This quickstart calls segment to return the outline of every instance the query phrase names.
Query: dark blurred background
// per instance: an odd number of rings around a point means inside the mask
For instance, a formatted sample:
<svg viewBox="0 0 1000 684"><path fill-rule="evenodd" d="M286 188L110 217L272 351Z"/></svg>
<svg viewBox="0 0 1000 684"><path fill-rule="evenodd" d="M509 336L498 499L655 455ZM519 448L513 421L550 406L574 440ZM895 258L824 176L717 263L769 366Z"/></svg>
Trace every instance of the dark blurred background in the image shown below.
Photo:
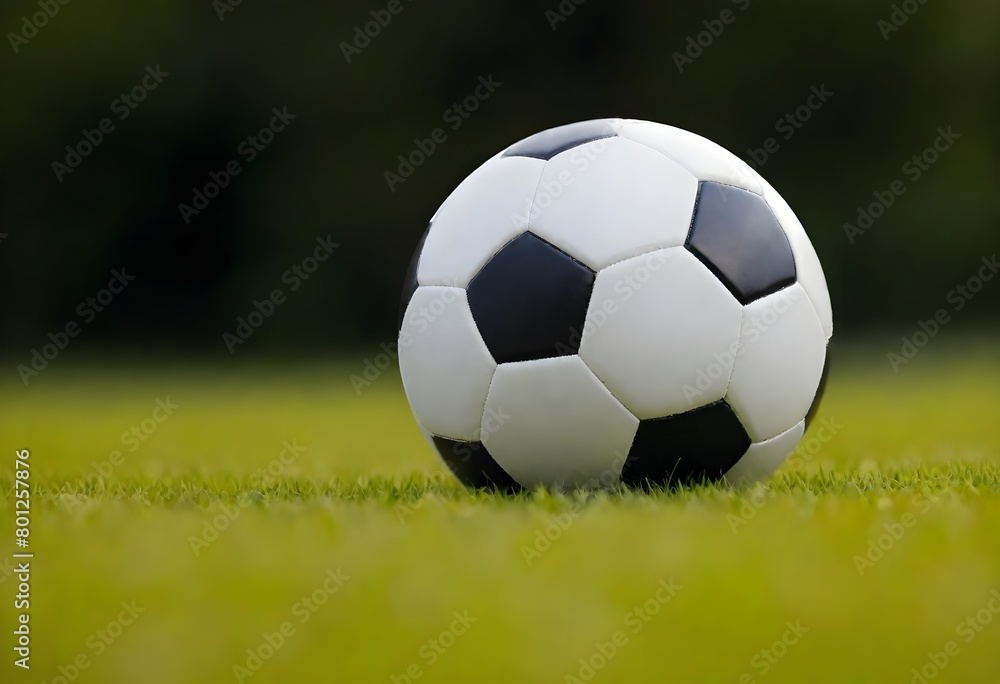
<svg viewBox="0 0 1000 684"><path fill-rule="evenodd" d="M0 76L4 87L0 182L1 352L19 364L74 320L81 326L70 352L229 355L223 336L278 287L287 298L236 353L285 355L365 348L393 340L399 289L412 251L432 212L467 174L500 149L538 130L577 120L609 116L649 119L693 130L753 162L796 210L822 258L832 295L838 336L873 329L905 335L947 303L948 293L997 251L1000 94L1000 3L728 1L697 3L508 2L436 3L420 0L324 3L190 0L162 3L7 0L0 11ZM994 321L1000 300L1000 279L955 312L956 330ZM438 127L446 139L391 192L385 175ZM180 203L196 207L194 195L236 159L240 171L200 213L182 216ZM844 230L898 179L905 191L860 234ZM297 276L286 276L327 236L340 246L292 291ZM122 269L135 278L100 311L85 302ZM246 141L272 122L274 107L296 117L259 150ZM465 118L450 108L473 95L481 77L501 84ZM934 162L913 163L948 127L961 137L940 144ZM85 157L79 144L107 118L113 127ZM809 110L812 88L833 93Z"/></svg>

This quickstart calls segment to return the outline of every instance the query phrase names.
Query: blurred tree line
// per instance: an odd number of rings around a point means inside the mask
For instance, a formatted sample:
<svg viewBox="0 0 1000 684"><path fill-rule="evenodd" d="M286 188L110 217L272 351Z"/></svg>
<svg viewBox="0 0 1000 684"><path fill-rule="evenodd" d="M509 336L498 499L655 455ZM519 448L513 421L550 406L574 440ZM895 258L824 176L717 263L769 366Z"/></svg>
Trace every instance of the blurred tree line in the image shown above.
<svg viewBox="0 0 1000 684"><path fill-rule="evenodd" d="M950 289L968 279L997 248L1000 50L996 37L998 3L764 2L745 0L692 3L511 2L437 3L418 0L265 3L207 0L159 3L10 0L0 11L0 75L4 88L0 183L0 320L4 353L21 359L73 320L81 324L79 348L226 353L223 337L255 310L267 319L238 350L329 350L393 339L398 293L410 254L434 209L470 170L515 140L547 127L589 118L617 116L666 122L704 135L754 163L795 209L814 241L828 276L839 333L873 327L907 333L946 302ZM995 321L1000 295L998 278L953 316L969 326ZM135 277L87 321L78 310L110 284L113 268ZM309 262L320 240L338 245L326 260ZM495 84L487 98L462 106L485 79ZM423 144L411 174L399 161ZM924 154L950 126L952 143Z"/></svg>

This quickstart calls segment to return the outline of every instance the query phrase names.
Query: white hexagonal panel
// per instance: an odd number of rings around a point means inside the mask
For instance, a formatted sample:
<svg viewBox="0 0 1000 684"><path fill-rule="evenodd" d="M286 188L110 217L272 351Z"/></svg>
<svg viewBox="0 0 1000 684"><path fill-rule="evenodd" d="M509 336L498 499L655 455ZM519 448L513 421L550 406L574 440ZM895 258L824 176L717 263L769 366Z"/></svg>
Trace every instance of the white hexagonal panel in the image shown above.
<svg viewBox="0 0 1000 684"><path fill-rule="evenodd" d="M697 180L682 167L653 150L636 142L619 138L607 138L572 148L553 157L546 165L535 193L530 224L530 230L596 271L617 261L656 249L683 244L690 226L697 190Z"/></svg>
<svg viewBox="0 0 1000 684"><path fill-rule="evenodd" d="M449 196L434 215L420 258L417 273L418 284L464 287L488 260L509 241L526 230L532 201L545 161L523 157L493 158L468 176Z"/></svg>
<svg viewBox="0 0 1000 684"><path fill-rule="evenodd" d="M802 438L804 431L804 421L801 421L791 429L766 441L752 444L744 455L724 476L725 481L734 487L741 487L766 480L787 458L794 450Z"/></svg>
<svg viewBox="0 0 1000 684"><path fill-rule="evenodd" d="M791 428L804 418L816 394L825 360L827 342L819 319L804 289L797 283L780 291L755 301L744 308L739 357L736 361L726 399L740 418L752 440L756 442L767 440Z"/></svg>
<svg viewBox="0 0 1000 684"><path fill-rule="evenodd" d="M761 178L764 189L763 196L788 237L796 263L797 279L807 293L821 321L826 339L831 338L833 329L832 306L825 276L820 261L810 240L801 223L787 203L776 190Z"/></svg>
<svg viewBox="0 0 1000 684"><path fill-rule="evenodd" d="M416 290L405 312L399 339L399 364L404 388L417 421L426 429L437 435L455 440L477 441L487 394L496 366L475 324L463 289L422 285Z"/></svg>
<svg viewBox="0 0 1000 684"><path fill-rule="evenodd" d="M679 128L651 122L627 123L622 129L621 136L644 144L667 156L685 168L700 180L715 181L743 188L758 194L762 194L762 187L758 176L746 162L719 145L701 136Z"/></svg>
<svg viewBox="0 0 1000 684"><path fill-rule="evenodd" d="M638 418L655 418L684 412L722 398L728 385L741 323L741 306L716 276L686 249L678 247L654 252L614 264L598 273L583 332L580 355L617 398Z"/></svg>
<svg viewBox="0 0 1000 684"><path fill-rule="evenodd" d="M542 484L559 487L608 485L617 482L640 421L614 398L577 355L532 361L501 364L496 371L487 399L481 434L483 443L500 466L521 484L530 487Z"/></svg>

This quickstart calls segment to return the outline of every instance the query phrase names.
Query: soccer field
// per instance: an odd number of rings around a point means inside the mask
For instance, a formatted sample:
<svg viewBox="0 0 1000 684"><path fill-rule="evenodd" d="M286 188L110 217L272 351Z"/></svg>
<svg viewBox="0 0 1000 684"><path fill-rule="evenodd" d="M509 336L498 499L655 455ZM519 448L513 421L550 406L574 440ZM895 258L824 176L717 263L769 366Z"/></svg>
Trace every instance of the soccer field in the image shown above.
<svg viewBox="0 0 1000 684"><path fill-rule="evenodd" d="M611 682L1000 682L1000 425L1000 361L987 344L925 350L894 374L881 347L856 345L835 354L825 401L797 453L765 485L742 491L707 486L659 493L468 494L447 474L414 425L394 367L357 395L348 377L363 370L362 357L324 365L244 367L236 372L198 368L63 368L0 397L5 436L31 451L31 682L40 682ZM12 663L13 600L17 582L8 552L0 562L5 681L26 681ZM5 538L14 534L13 451L0 468Z"/></svg>

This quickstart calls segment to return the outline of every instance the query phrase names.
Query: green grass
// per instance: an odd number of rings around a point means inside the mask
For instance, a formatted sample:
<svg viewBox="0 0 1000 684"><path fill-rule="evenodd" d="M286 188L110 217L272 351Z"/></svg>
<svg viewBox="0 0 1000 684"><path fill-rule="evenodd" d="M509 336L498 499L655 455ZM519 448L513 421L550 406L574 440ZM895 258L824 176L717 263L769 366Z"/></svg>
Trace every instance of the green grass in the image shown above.
<svg viewBox="0 0 1000 684"><path fill-rule="evenodd" d="M235 682L234 665L246 666L247 653L285 625L288 636L247 682L386 682L416 666L422 682L563 682L619 632L617 651L591 682L741 682L825 682L911 682L912 671L954 641L948 664L934 682L1000 681L1000 620L987 607L1000 581L1000 360L990 347L945 348L942 342L893 375L879 346L838 355L820 417L838 425L829 441L809 443L765 485L742 491L702 486L673 492L529 493L514 497L467 493L447 475L415 429L394 370L356 396L347 379L361 361L300 368L246 367L236 370L59 367L47 371L29 387L10 387L0 398L5 462L0 465L3 555L0 559L2 682L48 682L84 662L78 682ZM10 665L15 580L4 570L13 531L13 450L31 448L33 503L31 534L33 667L28 675ZM179 406L141 442L122 443L121 434L152 414L157 397ZM438 653L427 643L451 628L456 611L476 620ZM789 622L808 630L771 663L761 653L785 634ZM122 601L142 610L132 624L100 636L122 611ZM978 613L991 619L979 632L958 625ZM321 589L329 570L342 572L335 594ZM315 591L326 602L312 611L300 601ZM671 579L677 588L665 603L654 597ZM305 450L279 460L286 441ZM646 621L634 611L646 604L657 612ZM887 550L865 557L880 538Z"/></svg>

